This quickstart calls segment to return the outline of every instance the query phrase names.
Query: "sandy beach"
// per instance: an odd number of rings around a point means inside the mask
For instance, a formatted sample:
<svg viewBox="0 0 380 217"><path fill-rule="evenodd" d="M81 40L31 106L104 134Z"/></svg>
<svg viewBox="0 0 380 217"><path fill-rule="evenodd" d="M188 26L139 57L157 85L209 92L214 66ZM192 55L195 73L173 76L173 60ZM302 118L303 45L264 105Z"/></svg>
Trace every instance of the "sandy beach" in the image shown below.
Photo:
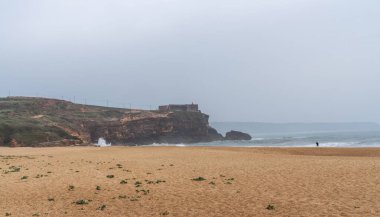
<svg viewBox="0 0 380 217"><path fill-rule="evenodd" d="M380 148L231 148L191 147L114 147L106 148L84 147L62 147L58 148L0 148L0 216L380 216Z"/></svg>

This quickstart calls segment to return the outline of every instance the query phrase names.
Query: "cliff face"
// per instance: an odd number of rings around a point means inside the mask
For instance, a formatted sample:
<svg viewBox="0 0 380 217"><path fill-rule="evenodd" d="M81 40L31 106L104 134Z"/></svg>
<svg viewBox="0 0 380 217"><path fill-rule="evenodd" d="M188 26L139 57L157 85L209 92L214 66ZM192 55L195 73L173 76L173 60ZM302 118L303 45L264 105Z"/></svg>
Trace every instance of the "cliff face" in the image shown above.
<svg viewBox="0 0 380 217"><path fill-rule="evenodd" d="M116 121L104 123L89 123L89 133L92 142L95 142L101 137L114 144L141 144L164 143L185 143L206 142L218 140L224 138L208 125L208 116L199 112L175 112L173 113L162 113L158 115L152 115L148 117L135 119L131 118L121 121Z"/></svg>
<svg viewBox="0 0 380 217"><path fill-rule="evenodd" d="M61 100L37 98L20 97L0 98L0 146L52 146L85 145L96 142L101 137L105 138L108 142L119 145L134 145L158 143L183 143L206 142L224 139L217 131L209 126L208 119L208 115L198 112L166 112L110 108L95 106L81 105Z"/></svg>

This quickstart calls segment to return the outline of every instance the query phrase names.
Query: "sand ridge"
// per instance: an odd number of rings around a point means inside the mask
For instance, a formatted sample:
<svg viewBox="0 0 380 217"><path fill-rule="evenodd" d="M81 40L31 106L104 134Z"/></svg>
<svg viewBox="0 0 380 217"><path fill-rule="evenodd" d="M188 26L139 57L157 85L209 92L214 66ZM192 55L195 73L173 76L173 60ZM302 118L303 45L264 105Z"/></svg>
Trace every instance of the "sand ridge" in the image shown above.
<svg viewBox="0 0 380 217"><path fill-rule="evenodd" d="M55 148L0 148L0 215L21 216L380 216L380 148L237 148L215 147L113 147L107 148L85 147L59 147Z"/></svg>

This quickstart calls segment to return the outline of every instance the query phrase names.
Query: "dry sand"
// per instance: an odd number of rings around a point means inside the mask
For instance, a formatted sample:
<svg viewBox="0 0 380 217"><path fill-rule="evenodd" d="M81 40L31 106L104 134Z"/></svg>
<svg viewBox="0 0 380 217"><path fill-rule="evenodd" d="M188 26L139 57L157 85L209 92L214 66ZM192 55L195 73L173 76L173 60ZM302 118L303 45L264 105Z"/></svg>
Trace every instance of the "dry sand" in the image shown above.
<svg viewBox="0 0 380 217"><path fill-rule="evenodd" d="M84 147L68 147L64 148L0 148L0 216L8 215L13 216L380 216L380 149L316 148L221 148L199 147L114 147L106 148ZM79 205L74 202L83 199L89 204ZM205 181L192 181L198 177L204 177ZM126 180L128 184L120 184L121 180ZM273 210L265 209L272 204ZM114 178L107 178L107 175L114 175ZM75 186L70 190L70 185Z"/></svg>

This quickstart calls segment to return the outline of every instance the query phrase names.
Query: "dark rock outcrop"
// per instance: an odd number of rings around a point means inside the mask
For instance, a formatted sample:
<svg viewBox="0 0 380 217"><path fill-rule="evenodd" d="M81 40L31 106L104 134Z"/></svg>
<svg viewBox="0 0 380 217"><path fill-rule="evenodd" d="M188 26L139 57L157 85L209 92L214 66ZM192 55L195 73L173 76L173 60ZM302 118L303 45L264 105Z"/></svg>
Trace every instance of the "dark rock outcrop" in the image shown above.
<svg viewBox="0 0 380 217"><path fill-rule="evenodd" d="M223 140L223 138L222 134L218 133L217 130L211 127L208 128L208 133L211 140L212 141L216 141Z"/></svg>
<svg viewBox="0 0 380 217"><path fill-rule="evenodd" d="M252 138L249 134L237 131L232 130L232 131L226 133L226 135L224 139L227 140L251 140Z"/></svg>

